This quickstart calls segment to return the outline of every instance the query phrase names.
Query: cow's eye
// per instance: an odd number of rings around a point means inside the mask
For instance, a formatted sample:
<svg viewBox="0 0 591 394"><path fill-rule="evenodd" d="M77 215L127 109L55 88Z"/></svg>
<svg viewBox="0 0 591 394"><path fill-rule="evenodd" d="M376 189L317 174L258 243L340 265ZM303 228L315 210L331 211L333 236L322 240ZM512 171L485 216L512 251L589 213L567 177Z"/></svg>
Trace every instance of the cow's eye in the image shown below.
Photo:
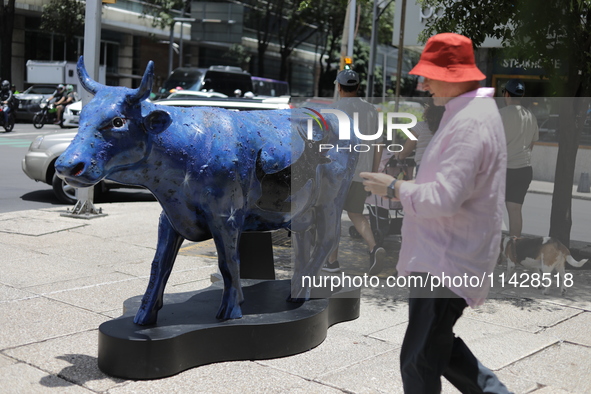
<svg viewBox="0 0 591 394"><path fill-rule="evenodd" d="M113 127L118 128L122 127L126 122L125 123L125 119L118 117L117 117L113 119L112 122Z"/></svg>

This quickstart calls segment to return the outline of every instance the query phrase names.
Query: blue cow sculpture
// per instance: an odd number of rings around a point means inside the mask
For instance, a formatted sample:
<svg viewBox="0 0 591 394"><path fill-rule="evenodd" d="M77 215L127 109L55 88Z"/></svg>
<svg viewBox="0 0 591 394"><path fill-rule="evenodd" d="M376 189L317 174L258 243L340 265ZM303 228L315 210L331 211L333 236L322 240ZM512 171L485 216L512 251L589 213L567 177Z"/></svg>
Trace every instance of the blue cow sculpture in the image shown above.
<svg viewBox="0 0 591 394"><path fill-rule="evenodd" d="M222 109L203 107L180 108L157 105L147 101L153 83L153 62L149 62L138 89L100 85L88 76L81 56L77 68L81 85L95 97L81 111L79 133L55 164L57 175L74 187L90 187L105 178L125 184L143 186L152 192L163 208L159 221L157 249L152 264L150 281L133 322L142 325L155 324L161 307L166 283L183 240L202 241L214 238L224 287L217 319L242 318L241 304L243 300L240 278L238 245L242 232L290 229L293 233L293 244L296 262L292 279L292 301L309 299L310 290L300 286L302 275L316 275L338 241L342 208L358 157L345 149L321 153L317 144L352 145L357 141L339 141L336 115L325 116L322 122L308 122L310 111L304 109L234 112ZM313 140L306 139L309 123L313 123Z"/></svg>

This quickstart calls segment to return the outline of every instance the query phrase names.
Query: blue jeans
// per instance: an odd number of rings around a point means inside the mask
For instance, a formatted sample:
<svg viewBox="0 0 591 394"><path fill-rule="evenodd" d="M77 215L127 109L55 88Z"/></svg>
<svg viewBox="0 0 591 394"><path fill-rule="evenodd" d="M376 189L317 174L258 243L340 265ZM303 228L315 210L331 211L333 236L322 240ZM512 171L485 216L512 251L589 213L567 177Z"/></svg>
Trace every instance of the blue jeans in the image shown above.
<svg viewBox="0 0 591 394"><path fill-rule="evenodd" d="M8 118L10 111L10 107L7 105L5 105L1 108L3 109L4 119L4 124L7 125L8 123Z"/></svg>
<svg viewBox="0 0 591 394"><path fill-rule="evenodd" d="M486 393L505 394L510 392L494 373L479 362L462 340L453 334L453 327L467 305L465 301L450 290L442 286L430 292L429 288L411 288L409 302L409 322L402 346L400 357L402 379L405 394L414 393L441 393L441 375L463 393ZM412 273L412 275L428 276L422 273Z"/></svg>

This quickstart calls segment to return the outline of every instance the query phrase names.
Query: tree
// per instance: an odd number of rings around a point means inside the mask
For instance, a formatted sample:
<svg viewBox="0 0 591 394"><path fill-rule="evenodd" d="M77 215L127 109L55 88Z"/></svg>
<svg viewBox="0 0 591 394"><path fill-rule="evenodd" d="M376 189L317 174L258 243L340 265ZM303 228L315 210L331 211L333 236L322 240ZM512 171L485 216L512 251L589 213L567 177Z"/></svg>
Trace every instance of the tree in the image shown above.
<svg viewBox="0 0 591 394"><path fill-rule="evenodd" d="M237 65L243 69L247 69L251 58L251 54L248 51L243 45L239 44L234 44L229 47L227 52L222 56L228 63Z"/></svg>
<svg viewBox="0 0 591 394"><path fill-rule="evenodd" d="M274 2L270 1L250 0L250 9L246 16L246 23L255 29L257 36L257 60L258 76L265 77L265 55L271 41L272 36L276 28L278 18L282 13L281 9L284 3L283 1Z"/></svg>
<svg viewBox="0 0 591 394"><path fill-rule="evenodd" d="M303 6L313 8L312 14L315 18L314 23L318 28L316 38L316 53L318 54L319 76L317 89L319 96L332 96L334 93L334 82L337 70L340 63L340 49L348 1L346 0L320 0L322 1L309 2Z"/></svg>
<svg viewBox="0 0 591 394"><path fill-rule="evenodd" d="M278 38L280 47L279 51L281 60L279 78L281 80L288 80L289 72L289 58L295 49L317 32L318 26L308 23L315 20L313 13L314 8L310 8L307 1L297 0L279 0L280 4L284 2L283 8L282 18L278 18Z"/></svg>
<svg viewBox="0 0 591 394"><path fill-rule="evenodd" d="M12 78L11 72L12 54L12 42L14 25L15 11L15 0L7 0L9 1L2 0L0 4L0 77L4 80L11 80Z"/></svg>
<svg viewBox="0 0 591 394"><path fill-rule="evenodd" d="M168 29L172 28L175 22L173 17L181 16L181 14L190 13L191 0L144 0L143 14L144 16L149 15L153 17L152 23L153 27L158 27L164 29L168 28Z"/></svg>
<svg viewBox="0 0 591 394"><path fill-rule="evenodd" d="M429 23L427 28L423 33L423 39L437 32L456 32L470 37L476 46L480 45L487 35L502 39L503 44L512 56L520 60L540 61L545 71L545 75L552 83L557 96L561 96L559 112L560 125L558 153L551 213L550 235L557 238L566 245L570 244L572 189L576 156L584 119L584 113L588 107L591 88L591 0L545 0L542 5L538 0L501 0L491 1L471 0L424 0L422 4L443 7L443 15ZM560 75L553 64L559 58L567 67L566 78Z"/></svg>
<svg viewBox="0 0 591 394"><path fill-rule="evenodd" d="M41 20L40 28L45 31L52 32L64 36L68 52L71 56L67 57L71 60L76 60L76 36L82 36L84 32L85 8L85 4L77 0L51 0L49 3L44 5Z"/></svg>

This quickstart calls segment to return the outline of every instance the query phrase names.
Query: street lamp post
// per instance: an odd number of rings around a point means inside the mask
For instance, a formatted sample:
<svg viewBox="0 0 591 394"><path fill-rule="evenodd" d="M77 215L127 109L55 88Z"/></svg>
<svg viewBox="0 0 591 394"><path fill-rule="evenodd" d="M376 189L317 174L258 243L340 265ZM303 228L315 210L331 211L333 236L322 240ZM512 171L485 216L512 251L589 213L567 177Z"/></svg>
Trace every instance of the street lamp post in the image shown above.
<svg viewBox="0 0 591 394"><path fill-rule="evenodd" d="M171 75L173 70L173 54L174 32L174 28L177 22L181 22L180 38L179 51L179 66L182 66L183 46L182 47L183 41L183 29L182 22L196 22L196 18L174 17L170 28L169 47L168 75Z"/></svg>
<svg viewBox="0 0 591 394"><path fill-rule="evenodd" d="M368 76L366 94L366 98L370 98L373 97L374 87L375 63L375 59L377 48L377 22L379 17L377 13L377 4L378 0L373 0L372 25L372 32L370 40L370 50L368 72Z"/></svg>
<svg viewBox="0 0 591 394"><path fill-rule="evenodd" d="M378 21L381 16L386 10L394 0L389 0L384 4L385 0L380 5L381 10L378 12L378 0L373 0L372 25L372 31L370 39L370 51L368 73L368 77L366 93L366 98L373 96L374 90L375 61L377 50Z"/></svg>
<svg viewBox="0 0 591 394"><path fill-rule="evenodd" d="M397 74L396 84L395 101L395 111L397 112L399 108L400 96L400 87L402 75L402 65L404 46L404 31L405 27L406 7L406 0L402 0L401 7L401 12L400 31L398 51Z"/></svg>

